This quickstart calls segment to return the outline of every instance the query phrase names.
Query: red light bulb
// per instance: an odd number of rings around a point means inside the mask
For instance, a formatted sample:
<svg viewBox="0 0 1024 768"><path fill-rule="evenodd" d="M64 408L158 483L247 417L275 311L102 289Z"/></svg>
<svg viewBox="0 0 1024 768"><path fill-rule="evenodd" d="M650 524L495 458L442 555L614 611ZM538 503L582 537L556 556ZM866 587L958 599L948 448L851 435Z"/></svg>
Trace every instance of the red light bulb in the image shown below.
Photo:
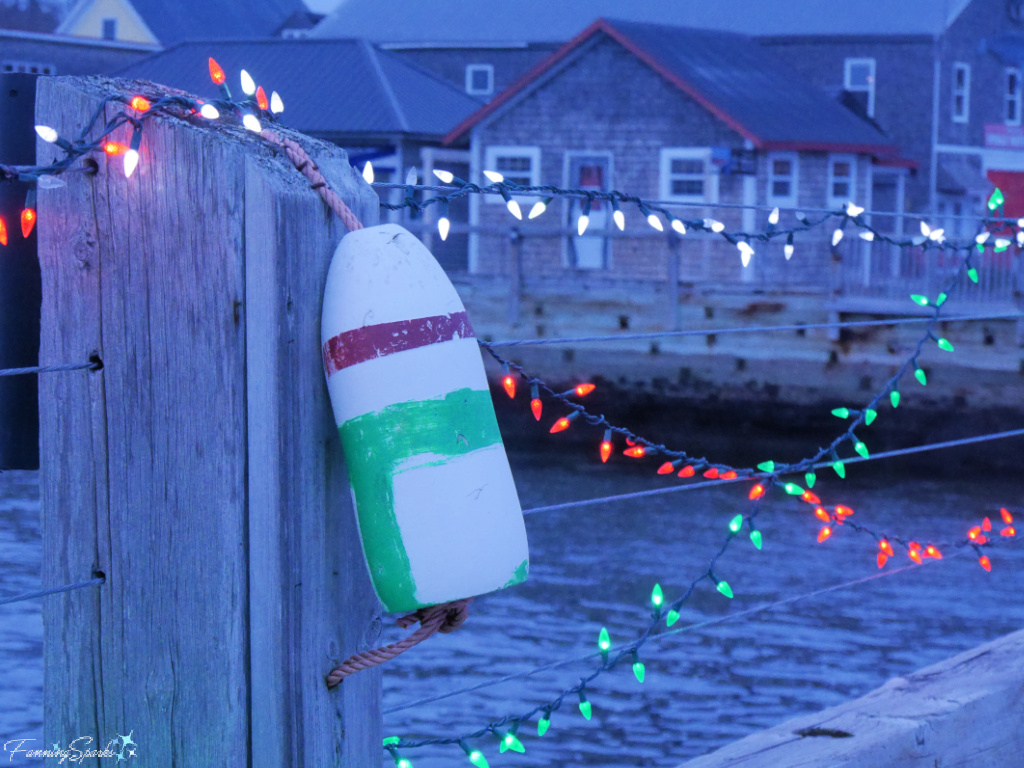
<svg viewBox="0 0 1024 768"><path fill-rule="evenodd" d="M103 149L108 156L118 156L123 155L127 152L128 148L126 145L112 141L104 142Z"/></svg>
<svg viewBox="0 0 1024 768"><path fill-rule="evenodd" d="M514 399L516 392L516 380L510 373L504 376L502 381L504 389L510 398Z"/></svg>
<svg viewBox="0 0 1024 768"><path fill-rule="evenodd" d="M831 518L827 511L823 507L819 506L815 508L815 515L820 519L825 522L830 522Z"/></svg>
<svg viewBox="0 0 1024 768"><path fill-rule="evenodd" d="M1000 512L1003 522L1007 524L1012 524L1013 520L1012 514L1005 508L1001 508Z"/></svg>
<svg viewBox="0 0 1024 768"><path fill-rule="evenodd" d="M975 541L978 539L981 534L981 526L976 526L971 528L968 532L968 536L970 540Z"/></svg>
<svg viewBox="0 0 1024 768"><path fill-rule="evenodd" d="M887 540L883 539L879 541L879 547L880 551L890 557L894 556L894 551L890 543Z"/></svg>
<svg viewBox="0 0 1024 768"><path fill-rule="evenodd" d="M209 71L211 79L215 84L220 85L224 83L226 79L225 73L216 60L211 57L209 59Z"/></svg>
<svg viewBox="0 0 1024 768"><path fill-rule="evenodd" d="M923 562L920 551L919 549L910 549L908 553L910 558L915 562L919 564Z"/></svg>
<svg viewBox="0 0 1024 768"><path fill-rule="evenodd" d="M634 445L634 446L626 449L623 453L627 456L635 458L639 458L643 457L646 453L646 449L642 446L638 445Z"/></svg>
<svg viewBox="0 0 1024 768"><path fill-rule="evenodd" d="M533 398L531 401L531 409L536 421L540 421L542 414L542 401L538 398Z"/></svg>
<svg viewBox="0 0 1024 768"><path fill-rule="evenodd" d="M613 445L610 441L606 440L600 444L600 454L602 463L606 463L611 455L613 449Z"/></svg>
<svg viewBox="0 0 1024 768"><path fill-rule="evenodd" d="M988 557L983 555L979 558L979 562L982 568L987 572L991 572L991 563Z"/></svg>
<svg viewBox="0 0 1024 768"><path fill-rule="evenodd" d="M554 424L550 429L550 433L557 433L565 430L569 427L571 422L568 417L560 417Z"/></svg>
<svg viewBox="0 0 1024 768"><path fill-rule="evenodd" d="M832 530L830 526L824 526L819 532L817 539L819 543L823 542L831 536Z"/></svg>
<svg viewBox="0 0 1024 768"><path fill-rule="evenodd" d="M716 467L712 467L707 470L703 472L703 477L711 479L715 479L719 477L719 471Z"/></svg>
<svg viewBox="0 0 1024 768"><path fill-rule="evenodd" d="M930 545L925 548L925 554L930 557L937 559L942 559L942 554L935 546Z"/></svg>
<svg viewBox="0 0 1024 768"><path fill-rule="evenodd" d="M820 498L815 494L809 490L805 490L801 496L801 499L808 503L815 504L820 504L821 502Z"/></svg>
<svg viewBox="0 0 1024 768"><path fill-rule="evenodd" d="M596 388L594 384L590 383L580 383L575 386L575 391L576 395L581 397L586 395L593 391Z"/></svg>
<svg viewBox="0 0 1024 768"><path fill-rule="evenodd" d="M151 106L149 100L142 96L136 95L130 101L130 107L140 112L144 112L149 110Z"/></svg>
<svg viewBox="0 0 1024 768"><path fill-rule="evenodd" d="M990 519L988 517L984 517L982 525L982 530L987 531L985 532L991 531L992 528Z"/></svg>
<svg viewBox="0 0 1024 768"><path fill-rule="evenodd" d="M719 477L722 479L735 479L737 476L737 472L730 470L723 473L721 473Z"/></svg>
<svg viewBox="0 0 1024 768"><path fill-rule="evenodd" d="M269 110L269 102L262 86L258 86L256 93L257 104L261 110Z"/></svg>
<svg viewBox="0 0 1024 768"><path fill-rule="evenodd" d="M691 464L684 467L677 473L679 477L685 477L683 478L693 477L696 472L695 468Z"/></svg>
<svg viewBox="0 0 1024 768"><path fill-rule="evenodd" d="M674 472L675 468L672 462L665 462L658 468L657 473L661 475L669 474Z"/></svg>
<svg viewBox="0 0 1024 768"><path fill-rule="evenodd" d="M1001 531L1001 535L1005 537L1014 537L1016 532L1014 526L1008 526Z"/></svg>
<svg viewBox="0 0 1024 768"><path fill-rule="evenodd" d="M878 568L883 568L887 561L889 557L885 553L881 551L877 553L877 560Z"/></svg>
<svg viewBox="0 0 1024 768"><path fill-rule="evenodd" d="M842 517L849 516L854 514L854 510L846 506L842 505L838 505L835 510L837 517Z"/></svg>
<svg viewBox="0 0 1024 768"><path fill-rule="evenodd" d="M747 497L751 500L755 500L759 499L764 495L765 491L764 487L760 484L755 484L751 489Z"/></svg>
<svg viewBox="0 0 1024 768"><path fill-rule="evenodd" d="M0 245L6 246L8 243L8 237L6 223L2 217L0 217Z"/></svg>
<svg viewBox="0 0 1024 768"><path fill-rule="evenodd" d="M28 238L35 224L37 216L36 211L31 208L24 208L21 213L20 220L23 237Z"/></svg>

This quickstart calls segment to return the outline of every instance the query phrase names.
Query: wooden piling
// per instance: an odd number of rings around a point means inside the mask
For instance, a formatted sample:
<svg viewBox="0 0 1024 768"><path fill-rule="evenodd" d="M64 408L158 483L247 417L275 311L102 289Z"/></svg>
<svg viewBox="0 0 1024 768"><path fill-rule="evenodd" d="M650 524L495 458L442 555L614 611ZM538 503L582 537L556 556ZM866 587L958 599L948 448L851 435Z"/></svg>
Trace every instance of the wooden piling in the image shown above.
<svg viewBox="0 0 1024 768"><path fill-rule="evenodd" d="M254 133L158 116L146 121L138 170L126 180L120 159L96 154L97 174L68 174L66 188L39 191L39 252L43 278L41 364L101 358L103 370L40 379L44 584L63 584L105 573L105 585L51 598L44 605L45 741L49 745L91 735L99 745L130 733L140 760L165 766L329 766L371 768L381 764L380 671L363 672L328 692L323 677L340 660L375 643L380 627L380 609L367 575L321 366L318 317L329 260L344 230L299 172ZM35 120L73 137L107 94L132 94L126 82L92 78L41 78ZM336 147L298 137L337 191L366 225L377 223L377 199ZM39 144L40 162L55 157L53 146ZM107 119L124 106L110 104Z"/></svg>

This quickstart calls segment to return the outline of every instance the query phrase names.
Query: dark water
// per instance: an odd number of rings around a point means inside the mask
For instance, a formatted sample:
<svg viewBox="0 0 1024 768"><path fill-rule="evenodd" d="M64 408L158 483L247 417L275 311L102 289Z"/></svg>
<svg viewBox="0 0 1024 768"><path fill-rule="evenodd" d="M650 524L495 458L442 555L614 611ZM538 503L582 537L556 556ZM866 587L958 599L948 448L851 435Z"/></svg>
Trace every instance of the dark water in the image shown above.
<svg viewBox="0 0 1024 768"><path fill-rule="evenodd" d="M551 731L539 740L533 721L521 727L526 754L499 756L495 740L477 740L493 765L672 766L762 728L864 694L882 683L1024 626L1024 547L1005 547L991 553L994 572L986 575L973 557L953 558L748 617L649 642L643 649L647 680L641 686L625 664L588 686L595 716L585 722L572 699L552 716ZM385 678L385 708L594 651L600 626L609 627L613 641L628 641L645 624L651 586L660 581L670 601L699 573L722 542L730 517L749 508L741 486L725 487L530 516L531 574L526 585L475 601L469 623L457 633L434 638L389 665ZM676 627L746 610L785 597L876 574L873 541L842 528L824 544L815 543L819 526L808 505L777 497L757 517L766 543L759 553L746 538L736 539L715 570L734 587L736 598L729 602L704 581ZM854 507L858 522L926 540L958 539L985 514L998 516L999 505L1021 510L1022 486L1014 477L981 475L961 477L937 460L935 473L904 476L894 461L883 475L862 466L844 482L823 477L815 489L827 499ZM411 738L451 737L477 730L490 720L523 712L552 699L594 667L590 660L385 716L385 732ZM0 607L0 740L41 736L41 626L39 600ZM561 456L512 455L524 507L658 486L670 481L654 476L655 465L594 466L572 450ZM3 596L37 588L40 559L37 474L11 471L0 476L0 556ZM447 746L408 751L416 768L470 765L458 747ZM389 627L383 640L396 640L404 632Z"/></svg>

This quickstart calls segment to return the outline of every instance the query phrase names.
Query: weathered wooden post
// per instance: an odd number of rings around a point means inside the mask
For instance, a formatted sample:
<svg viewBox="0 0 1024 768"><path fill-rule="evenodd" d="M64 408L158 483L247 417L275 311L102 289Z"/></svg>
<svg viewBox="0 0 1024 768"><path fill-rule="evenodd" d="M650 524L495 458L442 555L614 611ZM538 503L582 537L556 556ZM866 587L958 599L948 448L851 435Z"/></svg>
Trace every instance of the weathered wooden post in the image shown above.
<svg viewBox="0 0 1024 768"><path fill-rule="evenodd" d="M156 117L146 122L139 168L126 180L120 160L100 160L96 175L68 174L66 188L40 191L39 250L43 276L41 364L100 358L102 371L40 380L44 584L63 584L104 572L105 585L48 599L44 607L46 745L65 745L81 735L103 744L129 733L144 764L167 766L380 766L380 671L363 672L328 692L323 677L340 660L375 643L381 614L365 568L321 364L319 320L322 291L331 255L345 230L293 166L258 136L240 129ZM37 121L75 136L105 96L128 92L125 81L44 77L38 88ZM336 147L299 138L339 194L366 224L377 223L377 200ZM52 159L52 145L39 145L40 160Z"/></svg>

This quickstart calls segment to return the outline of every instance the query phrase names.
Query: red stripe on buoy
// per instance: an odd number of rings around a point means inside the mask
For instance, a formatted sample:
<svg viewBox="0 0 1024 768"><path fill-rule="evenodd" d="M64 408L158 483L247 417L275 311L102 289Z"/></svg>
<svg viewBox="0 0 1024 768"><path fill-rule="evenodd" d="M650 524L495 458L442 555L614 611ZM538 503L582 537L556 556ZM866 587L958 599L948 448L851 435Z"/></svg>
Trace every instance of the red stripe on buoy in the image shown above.
<svg viewBox="0 0 1024 768"><path fill-rule="evenodd" d="M465 312L406 320L361 327L336 335L323 344L322 352L325 370L329 376L344 368L372 359L408 350L461 338L471 338L475 335Z"/></svg>

